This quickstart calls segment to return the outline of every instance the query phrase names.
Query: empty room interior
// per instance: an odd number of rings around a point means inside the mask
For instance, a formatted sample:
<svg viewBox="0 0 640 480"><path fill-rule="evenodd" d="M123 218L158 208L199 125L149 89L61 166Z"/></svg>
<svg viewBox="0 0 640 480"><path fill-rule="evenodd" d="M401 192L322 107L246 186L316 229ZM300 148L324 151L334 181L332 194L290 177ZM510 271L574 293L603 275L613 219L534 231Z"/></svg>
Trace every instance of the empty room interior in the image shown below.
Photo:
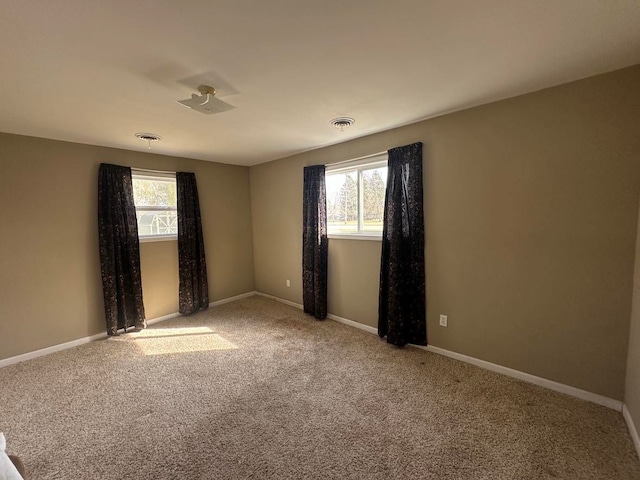
<svg viewBox="0 0 640 480"><path fill-rule="evenodd" d="M1 0L0 11L0 479L640 479L640 3L634 0L490 1L311 1L61 2Z"/></svg>

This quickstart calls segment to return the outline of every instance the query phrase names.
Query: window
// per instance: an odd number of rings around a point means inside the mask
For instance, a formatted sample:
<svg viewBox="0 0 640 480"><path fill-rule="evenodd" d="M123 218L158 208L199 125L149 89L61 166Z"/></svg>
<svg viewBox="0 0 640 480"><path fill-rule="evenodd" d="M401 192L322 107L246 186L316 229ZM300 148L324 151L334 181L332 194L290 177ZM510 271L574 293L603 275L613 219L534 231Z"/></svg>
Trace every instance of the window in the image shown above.
<svg viewBox="0 0 640 480"><path fill-rule="evenodd" d="M357 237L381 238L383 227L384 207L387 177L387 153L378 156L352 162L327 167L325 176L326 182L328 234L333 237L340 237L344 238Z"/></svg>
<svg viewBox="0 0 640 480"><path fill-rule="evenodd" d="M140 241L176 240L178 231L176 183L175 174L154 173L132 170L133 191L138 227L138 233Z"/></svg>

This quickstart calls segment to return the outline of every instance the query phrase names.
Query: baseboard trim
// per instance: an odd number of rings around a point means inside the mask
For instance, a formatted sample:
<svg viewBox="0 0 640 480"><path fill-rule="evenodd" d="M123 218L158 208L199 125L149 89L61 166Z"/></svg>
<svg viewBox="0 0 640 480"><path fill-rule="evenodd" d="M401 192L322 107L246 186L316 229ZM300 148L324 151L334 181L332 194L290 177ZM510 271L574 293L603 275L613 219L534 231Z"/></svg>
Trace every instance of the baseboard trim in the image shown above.
<svg viewBox="0 0 640 480"><path fill-rule="evenodd" d="M0 360L0 368L33 359L53 353L82 345L88 343L106 338L107 334L104 332L56 345L19 355ZM219 305L255 295L256 291L251 291L246 293L212 302L209 305L210 307ZM146 324L151 325L181 316L178 312L146 320Z"/></svg>
<svg viewBox="0 0 640 480"><path fill-rule="evenodd" d="M377 335L377 329L373 327L366 325L329 313L327 314L327 318L334 321ZM282 298L256 291L255 293L256 295L271 299L276 301L293 307L298 309L303 310L303 305L298 303L287 300Z"/></svg>
<svg viewBox="0 0 640 480"><path fill-rule="evenodd" d="M33 359L50 354L102 339L107 337L106 331L104 332L56 345L19 355L0 360L0 368Z"/></svg>
<svg viewBox="0 0 640 480"><path fill-rule="evenodd" d="M623 407L623 402L551 380L524 372L469 356L430 345L426 346L412 345L415 347L434 353L477 366L481 368L485 369L540 386L606 407L621 412Z"/></svg>
<svg viewBox="0 0 640 480"><path fill-rule="evenodd" d="M527 373L496 364L473 357L430 345L426 346L414 345L410 344L410 346L422 349L440 355L470 364L530 383L610 408L619 412L623 411L623 402L607 397ZM372 334L377 334L377 329L333 314L328 314L327 318ZM257 295L261 296L301 309L304 307L300 304L271 295L260 292L256 292Z"/></svg>
<svg viewBox="0 0 640 480"><path fill-rule="evenodd" d="M626 422L631 436L638 456L640 459L640 437L637 429L629 411L626 405L623 405L622 412L624 418Z"/></svg>
<svg viewBox="0 0 640 480"><path fill-rule="evenodd" d="M334 321L365 331L365 332L377 335L377 329L373 327L366 325L332 314L328 314L326 317Z"/></svg>
<svg viewBox="0 0 640 480"><path fill-rule="evenodd" d="M228 303L253 296L254 296L258 293L255 291L252 291L238 295L226 298L209 303L209 307L213 307L224 304Z"/></svg>
<svg viewBox="0 0 640 480"><path fill-rule="evenodd" d="M303 305L278 297L268 294L262 292L256 291L255 294L262 297L268 298L273 300L293 307L301 310L303 309Z"/></svg>

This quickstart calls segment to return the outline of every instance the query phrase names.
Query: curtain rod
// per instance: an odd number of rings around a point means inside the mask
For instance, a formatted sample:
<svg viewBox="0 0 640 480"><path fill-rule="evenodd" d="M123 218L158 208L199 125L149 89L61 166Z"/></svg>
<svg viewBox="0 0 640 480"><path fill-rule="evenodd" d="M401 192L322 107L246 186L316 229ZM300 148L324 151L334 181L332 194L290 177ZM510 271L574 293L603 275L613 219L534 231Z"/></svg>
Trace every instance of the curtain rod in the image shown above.
<svg viewBox="0 0 640 480"><path fill-rule="evenodd" d="M381 151L381 152L376 153L356 158L352 159L345 160L324 165L328 167L330 166L334 166L346 163L349 163L376 157L384 154L388 152L384 151Z"/></svg>

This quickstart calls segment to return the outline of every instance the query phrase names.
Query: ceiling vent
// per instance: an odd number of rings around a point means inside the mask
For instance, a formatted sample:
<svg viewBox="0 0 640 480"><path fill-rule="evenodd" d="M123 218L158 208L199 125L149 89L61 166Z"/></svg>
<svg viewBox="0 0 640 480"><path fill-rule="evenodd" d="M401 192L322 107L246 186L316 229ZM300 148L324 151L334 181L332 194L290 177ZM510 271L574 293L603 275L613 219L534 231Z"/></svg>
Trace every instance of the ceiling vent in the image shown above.
<svg viewBox="0 0 640 480"><path fill-rule="evenodd" d="M150 133L136 133L135 136L139 139L148 143L148 147L150 150L151 146L151 142L156 142L163 138L158 135Z"/></svg>
<svg viewBox="0 0 640 480"><path fill-rule="evenodd" d="M343 132L345 128L347 128L351 126L355 123L355 119L348 117L338 117L338 118L331 119L330 124L338 129L342 132Z"/></svg>

